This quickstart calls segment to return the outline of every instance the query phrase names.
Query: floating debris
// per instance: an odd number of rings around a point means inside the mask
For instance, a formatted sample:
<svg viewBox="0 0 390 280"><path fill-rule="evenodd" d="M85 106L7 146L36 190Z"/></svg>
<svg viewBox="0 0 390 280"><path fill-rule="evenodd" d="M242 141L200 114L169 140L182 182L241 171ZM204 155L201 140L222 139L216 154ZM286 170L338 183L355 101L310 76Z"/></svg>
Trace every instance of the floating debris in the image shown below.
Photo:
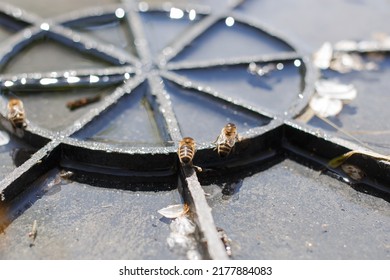
<svg viewBox="0 0 390 280"><path fill-rule="evenodd" d="M225 248L227 254L230 258L232 256L231 243L231 239L229 239L226 233L222 228L218 227L217 226L217 231L222 242Z"/></svg>
<svg viewBox="0 0 390 280"><path fill-rule="evenodd" d="M160 214L167 218L173 219L184 215L188 213L189 209L189 206L186 204L176 204L174 205L170 205L157 211Z"/></svg>
<svg viewBox="0 0 390 280"><path fill-rule="evenodd" d="M330 69L331 69L340 73L347 73L353 71L364 71L362 70L373 71L378 70L379 68L378 64L372 61L365 62L360 54L356 53L347 53L337 52L339 53L335 53L330 65Z"/></svg>
<svg viewBox="0 0 390 280"><path fill-rule="evenodd" d="M336 50L342 52L351 52L356 51L358 47L358 43L356 41L350 40L342 40L334 44L335 51Z"/></svg>
<svg viewBox="0 0 390 280"><path fill-rule="evenodd" d="M269 63L262 66L257 65L255 62L251 62L248 66L248 72L253 75L264 76L265 76L272 72L276 70L282 70L284 67L285 66L281 63L276 64L274 63Z"/></svg>
<svg viewBox="0 0 390 280"><path fill-rule="evenodd" d="M10 137L8 133L2 130L0 130L0 146L2 146L7 145L10 141Z"/></svg>
<svg viewBox="0 0 390 280"><path fill-rule="evenodd" d="M330 67L330 63L332 59L333 55L333 48L330 42L325 42L320 48L317 52L314 53L313 58L313 62L316 67L320 69L327 69Z"/></svg>
<svg viewBox="0 0 390 280"><path fill-rule="evenodd" d="M171 232L167 239L167 242L169 249L179 255L185 255L188 259L193 260L202 259L197 247L197 243L194 235L196 228L195 224L186 216L181 216L171 221L170 228Z"/></svg>
<svg viewBox="0 0 390 280"><path fill-rule="evenodd" d="M90 104L95 103L101 100L102 97L99 93L98 95L91 97L86 97L82 98L72 101L67 102L66 106L72 111L86 106Z"/></svg>
<svg viewBox="0 0 390 280"><path fill-rule="evenodd" d="M186 216L184 215L174 219L170 225L170 229L174 232L183 235L189 235L195 233L196 228L195 224Z"/></svg>
<svg viewBox="0 0 390 280"><path fill-rule="evenodd" d="M32 240L30 244L30 248L31 247L33 246L38 233L38 231L37 220L34 220L33 223L32 228L28 235L31 240Z"/></svg>
<svg viewBox="0 0 390 280"><path fill-rule="evenodd" d="M358 155L367 156L377 160L384 161L390 164L390 156L387 156L379 154L374 152L364 151L353 150L343 154L340 156L334 158L328 162L328 166L332 168L336 168L343 164L349 158L354 155Z"/></svg>
<svg viewBox="0 0 390 280"><path fill-rule="evenodd" d="M167 239L167 243L170 250L180 255L185 255L188 259L193 260L200 259L201 256L198 250L197 245L194 234L196 230L196 226L190 219L188 215L189 209L188 204L176 204L161 209L156 211L165 217L173 219L170 225L171 232Z"/></svg>
<svg viewBox="0 0 390 280"><path fill-rule="evenodd" d="M316 94L310 99L309 105L316 115L320 117L325 118L332 116L335 116L340 113L342 109L344 104L348 103L357 97L357 89L351 84L342 84L337 81L333 80L320 80L315 83Z"/></svg>
<svg viewBox="0 0 390 280"><path fill-rule="evenodd" d="M335 44L335 49L338 51L352 52L354 51L367 52L388 51L390 48L390 37L387 33L381 32L376 32L372 34L372 40L363 40L359 41L345 40L340 41Z"/></svg>
<svg viewBox="0 0 390 280"><path fill-rule="evenodd" d="M71 182L71 177L73 174L73 172L69 171L61 170L60 172L56 174L55 178L48 183L44 188L43 190L46 194L47 195L52 195L58 193L60 190L61 192L61 186L65 185Z"/></svg>
<svg viewBox="0 0 390 280"><path fill-rule="evenodd" d="M355 165L345 163L341 165L341 169L351 178L354 180L358 181L362 180L365 176L365 173L360 168Z"/></svg>
<svg viewBox="0 0 390 280"><path fill-rule="evenodd" d="M325 97L333 99L337 99L341 100L345 103L349 102L356 98L357 94L357 91L353 84L344 84L340 83L336 80L320 80L315 83L315 87L316 91L319 96Z"/></svg>
<svg viewBox="0 0 390 280"><path fill-rule="evenodd" d="M315 114L321 117L326 118L332 116L334 116L340 113L343 107L342 101L337 99L333 99L316 95L314 95L311 99L309 105L311 109L315 112Z"/></svg>
<svg viewBox="0 0 390 280"><path fill-rule="evenodd" d="M341 40L333 45L326 41L313 55L313 62L316 67L323 70L330 69L342 73L347 73L353 71L361 71L365 70L370 71L374 71L379 69L377 62L376 64L377 59L365 61L361 53L367 54L367 58L373 58L369 54L379 53L387 51L390 51L390 36L384 33L376 33L373 40L353 41L355 40Z"/></svg>
<svg viewBox="0 0 390 280"><path fill-rule="evenodd" d="M61 170L59 174L59 177L64 180L69 181L71 180L71 177L75 174L71 171Z"/></svg>

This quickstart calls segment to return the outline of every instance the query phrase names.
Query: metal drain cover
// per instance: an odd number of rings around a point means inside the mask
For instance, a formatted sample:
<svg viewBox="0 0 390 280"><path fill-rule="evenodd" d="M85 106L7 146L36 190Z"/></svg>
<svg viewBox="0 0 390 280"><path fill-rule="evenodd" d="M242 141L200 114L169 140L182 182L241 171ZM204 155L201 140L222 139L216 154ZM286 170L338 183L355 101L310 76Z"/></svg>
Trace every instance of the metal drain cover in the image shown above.
<svg viewBox="0 0 390 280"><path fill-rule="evenodd" d="M124 1L121 5L93 8L49 19L43 19L19 8L3 3L0 8L4 25L17 32L5 41L0 50L1 64L4 70L0 77L3 106L1 120L2 126L32 148L31 157L3 179L1 187L3 209L16 209L23 198L49 190L41 188L57 179L58 168L73 172L70 179L79 184L136 191L160 191L161 196L177 187L177 179L184 199L189 203L198 227L198 235L207 241L200 244L205 258L223 259L228 257L220 241L208 204L220 203L216 195L206 200L204 190L214 193L222 186L222 192L230 187L235 194L243 179L250 175L274 166L293 166L286 158L290 158L340 179L346 177L340 170L327 167L328 161L351 150L363 149L359 145L334 137L294 120L307 105L314 91L314 83L320 75L303 49L274 30L243 14L247 1L237 1L216 11L204 6L185 4L148 5L144 2ZM387 162L362 154L351 157L353 164L363 167L367 176L360 182L348 180L356 189L386 198L389 194L388 184L390 180ZM233 154L225 159L218 156L212 143L227 122L235 122L243 140L237 143ZM197 152L193 162L205 171L198 174L181 167L176 154L178 143L185 136L192 136L197 142ZM11 127L5 110L8 99L16 96L25 102L28 124L25 129ZM35 48L47 48L47 56L56 63L42 66L20 73L17 67L36 55ZM65 107L68 102L92 96L97 102L73 111ZM55 59L62 54L64 61L63 66ZM21 214L15 210L10 220ZM112 215L117 216L118 211L109 211ZM108 204L110 209L117 196ZM257 256L243 254L242 258ZM38 54L36 59L43 59L42 54ZM153 226L157 223L152 214ZM118 256L126 256L122 251Z"/></svg>

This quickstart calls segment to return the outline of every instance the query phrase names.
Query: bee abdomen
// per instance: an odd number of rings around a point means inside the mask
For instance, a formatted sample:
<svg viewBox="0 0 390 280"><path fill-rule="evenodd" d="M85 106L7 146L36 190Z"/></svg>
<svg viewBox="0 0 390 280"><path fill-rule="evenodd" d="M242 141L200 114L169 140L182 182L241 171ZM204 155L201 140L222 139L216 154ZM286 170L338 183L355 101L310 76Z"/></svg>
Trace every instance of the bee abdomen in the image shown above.
<svg viewBox="0 0 390 280"><path fill-rule="evenodd" d="M184 164L186 164L186 165L191 163L194 155L194 151L192 147L188 145L184 145L180 147L179 154L180 161Z"/></svg>
<svg viewBox="0 0 390 280"><path fill-rule="evenodd" d="M15 117L11 119L11 120L15 127L21 128L25 126L26 125L25 121L24 116L17 116L19 117Z"/></svg>
<svg viewBox="0 0 390 280"><path fill-rule="evenodd" d="M224 143L218 146L218 153L220 157L227 157L230 153L232 149L233 148L228 145Z"/></svg>

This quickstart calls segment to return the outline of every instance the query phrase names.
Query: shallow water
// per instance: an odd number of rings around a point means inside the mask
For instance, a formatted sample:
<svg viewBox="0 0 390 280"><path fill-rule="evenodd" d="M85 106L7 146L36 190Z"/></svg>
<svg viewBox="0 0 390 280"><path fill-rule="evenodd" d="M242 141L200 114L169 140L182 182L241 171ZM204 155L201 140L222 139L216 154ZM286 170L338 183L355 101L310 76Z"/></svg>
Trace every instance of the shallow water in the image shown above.
<svg viewBox="0 0 390 280"><path fill-rule="evenodd" d="M176 259L181 257L168 250L166 240L170 233L169 220L164 219L156 211L171 204L181 203L180 195L177 190L158 192L135 192L93 187L88 185L64 180L57 184L52 184L58 173L51 171L49 177L44 178L33 184L34 189L19 197L9 214L14 221L10 224L0 236L0 259ZM34 242L27 236L35 219L39 228Z"/></svg>

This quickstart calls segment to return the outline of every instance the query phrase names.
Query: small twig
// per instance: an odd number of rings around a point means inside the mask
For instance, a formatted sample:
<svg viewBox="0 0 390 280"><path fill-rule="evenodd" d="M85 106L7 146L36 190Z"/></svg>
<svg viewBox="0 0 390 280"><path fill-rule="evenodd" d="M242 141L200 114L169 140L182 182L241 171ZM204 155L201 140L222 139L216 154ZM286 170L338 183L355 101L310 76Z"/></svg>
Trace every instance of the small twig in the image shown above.
<svg viewBox="0 0 390 280"><path fill-rule="evenodd" d="M34 220L32 227L31 233L30 231L28 235L32 240L30 244L30 246L31 248L34 244L35 240L37 236L38 231L37 224L37 220Z"/></svg>
<svg viewBox="0 0 390 280"><path fill-rule="evenodd" d="M326 123L334 128L338 131L339 131L357 142L361 145L370 150L372 150L372 148L354 136L348 132L344 130L340 127L335 124L326 118L322 117L318 115L316 115L317 117Z"/></svg>
<svg viewBox="0 0 390 280"><path fill-rule="evenodd" d="M86 97L82 98L72 101L67 102L66 106L72 111L83 107L96 102L100 101L102 97L101 94L98 94L98 95L91 97Z"/></svg>

